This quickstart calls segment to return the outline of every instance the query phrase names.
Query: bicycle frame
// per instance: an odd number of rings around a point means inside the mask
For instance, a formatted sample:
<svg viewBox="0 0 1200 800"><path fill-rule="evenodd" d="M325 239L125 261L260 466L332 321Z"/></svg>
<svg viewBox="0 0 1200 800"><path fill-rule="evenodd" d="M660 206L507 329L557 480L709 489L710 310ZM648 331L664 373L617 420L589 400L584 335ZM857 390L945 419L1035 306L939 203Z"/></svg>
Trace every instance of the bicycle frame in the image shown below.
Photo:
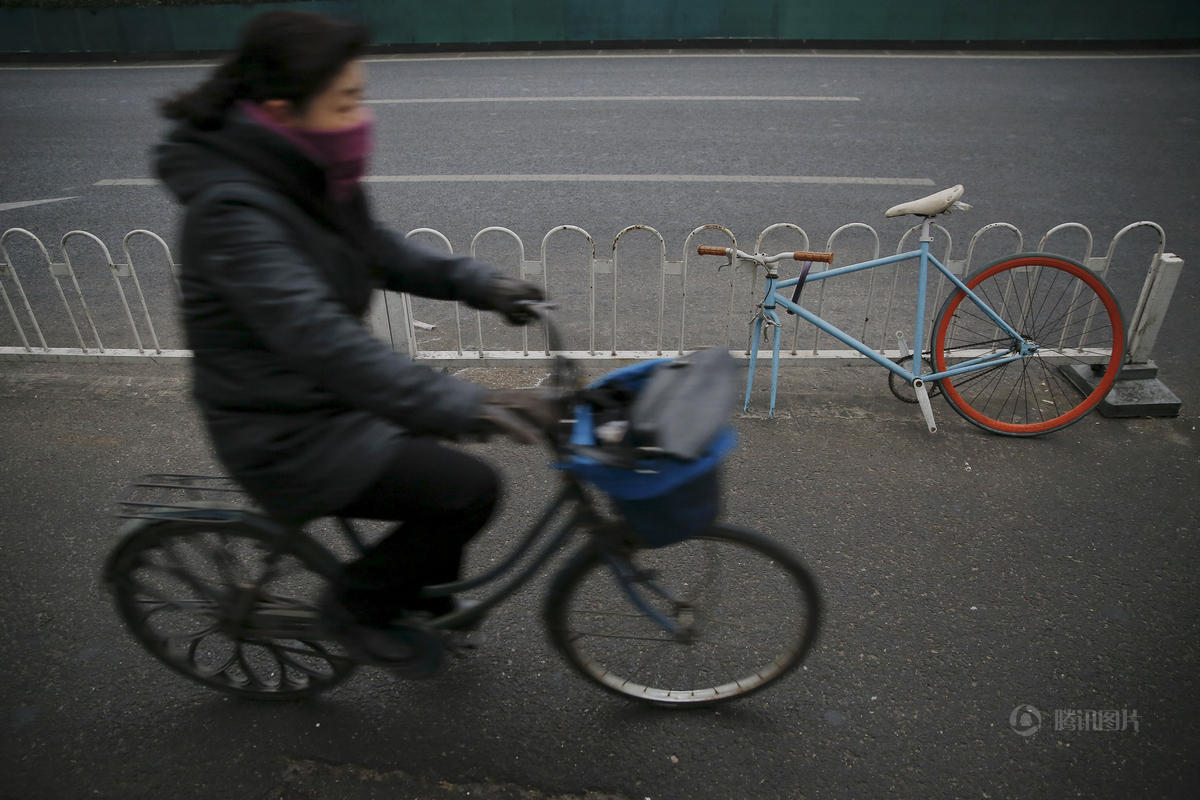
<svg viewBox="0 0 1200 800"><path fill-rule="evenodd" d="M681 625L651 605L639 586L679 607L681 603L655 581L652 574L637 569L628 558L628 544L623 537L624 527L601 515L581 481L570 472L563 471L561 489L514 549L498 564L476 577L423 587L421 597L445 597L496 583L507 575L509 579L475 605L433 619L428 623L431 628L460 628L480 618L524 586L578 529L584 532L601 555L625 598L638 610L675 638L685 635ZM262 586L274 578L281 556L290 551L302 552L313 569L332 583L340 578L342 563L328 548L297 526L286 524L254 510L196 505L189 502L145 502L129 499L122 502L126 517L162 521L201 521L214 524L241 522L256 527L268 535L271 545L257 579L238 587L231 618L239 625L258 623L255 634L294 635L306 622L290 613L283 620L289 628L263 627L262 623L281 624L267 614L250 623ZM193 475L157 475L130 488L182 491L190 496L210 492L244 494L242 487L219 485L225 478ZM569 397L581 387L576 364L561 356L556 360L554 385L569 390ZM360 555L369 549L351 522L345 518L334 517L344 537ZM545 439L558 462L564 460L570 451L567 439L549 435ZM540 542L544 543L528 564L513 572L518 562ZM570 512L548 537L547 530L565 508ZM557 332L543 315L552 342L560 349ZM112 555L105 571L106 581L112 583Z"/></svg>
<svg viewBox="0 0 1200 800"><path fill-rule="evenodd" d="M650 604L634 584L649 576L640 575L626 558L622 557L620 542L615 538L622 528L610 524L598 514L578 479L569 474L563 474L564 486L518 545L504 561L481 575L459 581L423 587L421 595L425 597L449 596L493 583L510 571L531 548L562 509L574 503L575 508L530 563L510 578L508 582L482 600L478 606L454 612L431 621L432 627L453 628L475 620L505 600L522 587L565 543L573 531L583 529L592 537L593 545L600 548L604 560L622 592L635 608L673 636L680 636L683 627ZM656 594L674 602L678 602L661 587L651 580L647 586Z"/></svg>
<svg viewBox="0 0 1200 800"><path fill-rule="evenodd" d="M524 585L560 548L575 529L592 527L601 523L578 482L570 476L564 476L564 486L522 540L501 563L480 575L453 582L426 586L421 591L422 597L445 597L494 583L510 571L523 556L530 551L562 509L571 504L576 504L571 514L550 537L531 562L510 578L507 583L489 595L475 608L457 611L434 620L432 624L436 627L454 627L473 620L501 603Z"/></svg>
<svg viewBox="0 0 1200 800"><path fill-rule="evenodd" d="M806 283L914 260L918 261L918 286L914 330L913 372L783 295L779 291L798 285L800 277L780 281L774 264L767 264L766 287L760 313L753 322L751 352L744 410L748 410L763 324L774 326L772 371L769 416L773 416L775 407L782 331L782 323L774 309L780 306L812 324L822 331L899 376L915 388L931 431L935 430L925 386L927 382L977 371L1024 359L1037 349L994 311L931 253L930 219L923 220L919 249L825 271L805 277ZM978 356L940 372L924 372L922 360L915 355L923 341L928 279L930 264L960 290L1012 340L1012 347L1006 352Z"/></svg>
<svg viewBox="0 0 1200 800"><path fill-rule="evenodd" d="M541 540L545 540L539 552L504 584L483 598L478 605L452 612L428 622L431 628L454 629L482 617L525 585L578 530L584 531L598 548L620 590L635 608L673 636L681 636L682 627L650 604L635 584L643 584L656 595L678 603L665 589L638 572L624 555L618 536L622 528L599 515L579 480L569 474L563 474L563 487L519 543L500 564L477 576L453 582L426 586L421 590L421 597L445 597L495 583L511 572L517 563ZM243 511L206 510L202 518L209 522L249 522L271 534L275 541L264 562L264 570L255 581L240 587L234 604L232 618L244 622L249 621L261 586L273 578L280 556L295 547L295 538L302 535L307 541L304 548L314 560L316 570L330 580L336 580L340 572L340 562L325 546L311 536L263 516ZM264 628L262 617L251 623L255 634L285 636L307 629L305 621L289 615L285 621L289 629L279 628L280 620L273 620ZM342 533L359 552L365 551L365 544L352 524L344 518L337 518ZM546 531L562 510L573 505L570 516L547 538ZM171 519L191 519L196 517L186 512L179 512ZM164 515L154 519L169 519Z"/></svg>

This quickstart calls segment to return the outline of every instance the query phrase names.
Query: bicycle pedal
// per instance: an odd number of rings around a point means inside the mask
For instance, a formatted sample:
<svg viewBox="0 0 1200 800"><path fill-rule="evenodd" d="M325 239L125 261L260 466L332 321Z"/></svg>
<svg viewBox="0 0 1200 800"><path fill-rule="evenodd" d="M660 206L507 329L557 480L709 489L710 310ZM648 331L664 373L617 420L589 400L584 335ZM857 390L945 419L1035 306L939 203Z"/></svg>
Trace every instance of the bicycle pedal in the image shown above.
<svg viewBox="0 0 1200 800"><path fill-rule="evenodd" d="M489 639L485 632L477 630L470 631L445 631L441 638L442 644L448 654L460 658L465 658L472 652L487 643Z"/></svg>
<svg viewBox="0 0 1200 800"><path fill-rule="evenodd" d="M410 679L420 679L430 677L438 672L443 662L444 648L438 637L432 633L408 626L396 626L385 628L356 626L342 630L338 638L352 658L361 663L382 668Z"/></svg>

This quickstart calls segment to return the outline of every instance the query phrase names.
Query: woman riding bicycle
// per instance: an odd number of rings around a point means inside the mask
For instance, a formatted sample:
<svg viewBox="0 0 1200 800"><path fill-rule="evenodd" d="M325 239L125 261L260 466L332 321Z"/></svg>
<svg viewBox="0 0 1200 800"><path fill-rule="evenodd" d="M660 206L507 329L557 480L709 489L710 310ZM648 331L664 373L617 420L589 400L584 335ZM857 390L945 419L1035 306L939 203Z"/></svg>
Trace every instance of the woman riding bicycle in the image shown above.
<svg viewBox="0 0 1200 800"><path fill-rule="evenodd" d="M178 123L156 151L156 171L186 209L182 235L182 310L188 344L194 353L194 395L221 463L273 517L295 524L327 514L401 522L345 571L338 600L360 625L380 630L406 611L448 612L453 598L421 599L420 587L457 579L464 545L486 524L498 500L498 477L489 465L439 440L500 431L522 439L515 411L542 421L553 418L549 402L533 392L491 392L401 357L369 333L362 320L374 290L384 288L500 312L514 325L531 321L524 303L543 299L537 286L503 276L482 262L419 248L380 226L371 216L360 182L371 148L372 116L364 106L366 30L359 26L300 12L276 11L257 17L244 31L237 51L198 86L163 102L162 114Z"/></svg>

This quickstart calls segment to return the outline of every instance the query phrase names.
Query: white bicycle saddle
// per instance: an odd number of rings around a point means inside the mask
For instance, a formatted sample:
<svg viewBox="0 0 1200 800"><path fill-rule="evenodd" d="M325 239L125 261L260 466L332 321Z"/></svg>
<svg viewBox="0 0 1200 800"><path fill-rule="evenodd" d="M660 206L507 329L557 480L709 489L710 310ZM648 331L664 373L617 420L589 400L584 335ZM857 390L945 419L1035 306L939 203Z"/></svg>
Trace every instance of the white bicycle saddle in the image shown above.
<svg viewBox="0 0 1200 800"><path fill-rule="evenodd" d="M969 209L969 205L958 202L964 192L964 186L959 184L919 199L894 206L886 211L885 217L894 217L911 214L923 217L931 217L948 212L956 208Z"/></svg>

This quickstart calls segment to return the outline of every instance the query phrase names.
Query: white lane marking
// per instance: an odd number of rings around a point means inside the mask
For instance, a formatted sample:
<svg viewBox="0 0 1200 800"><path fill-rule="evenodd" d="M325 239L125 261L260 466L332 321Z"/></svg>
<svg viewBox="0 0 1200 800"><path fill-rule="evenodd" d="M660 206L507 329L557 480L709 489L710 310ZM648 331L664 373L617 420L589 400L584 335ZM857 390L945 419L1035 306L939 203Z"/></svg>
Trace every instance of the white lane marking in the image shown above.
<svg viewBox="0 0 1200 800"><path fill-rule="evenodd" d="M1081 53L1038 52L1024 53L954 51L938 52L853 51L788 53L772 52L691 52L684 49L670 52L648 53L600 53L548 54L536 53L479 55L462 53L430 56L408 56L401 54L365 59L367 63L459 61L505 60L635 59L733 58L754 59L802 59L825 58L914 59L1035 60L1115 60L1190 59L1200 58L1200 51L1144 53L1101 52Z"/></svg>
<svg viewBox="0 0 1200 800"><path fill-rule="evenodd" d="M835 176L710 175L666 174L479 174L475 175L420 175L366 176L363 181L373 183L411 183L514 182L560 182L577 183L600 182L631 183L720 183L781 184L835 184L927 186L936 185L929 178L904 178Z"/></svg>
<svg viewBox="0 0 1200 800"><path fill-rule="evenodd" d="M155 69L207 69L217 66L219 62L211 61L198 61L182 63L133 64L65 64L11 65L0 65L0 72L51 71L68 71L75 70L82 71L123 70L140 69L144 70Z"/></svg>
<svg viewBox="0 0 1200 800"><path fill-rule="evenodd" d="M679 95L664 96L642 95L638 96L529 96L507 97L466 97L379 99L367 99L364 103L382 105L405 104L482 103L527 103L531 102L550 103L593 102L619 103L624 102L829 102L859 102L861 98L850 96L725 96Z"/></svg>
<svg viewBox="0 0 1200 800"><path fill-rule="evenodd" d="M78 199L78 195L73 197L54 198L38 200L4 203L0 203L0 211L5 211L44 204L52 203L75 199Z"/></svg>
<svg viewBox="0 0 1200 800"><path fill-rule="evenodd" d="M663 174L416 174L412 175L384 175L364 176L363 181L369 183L576 183L696 183L783 184L852 185L932 186L937 184L927 178L832 176L711 175ZM155 186L160 183L156 179L132 178L128 179L108 179L97 181L94 186Z"/></svg>

